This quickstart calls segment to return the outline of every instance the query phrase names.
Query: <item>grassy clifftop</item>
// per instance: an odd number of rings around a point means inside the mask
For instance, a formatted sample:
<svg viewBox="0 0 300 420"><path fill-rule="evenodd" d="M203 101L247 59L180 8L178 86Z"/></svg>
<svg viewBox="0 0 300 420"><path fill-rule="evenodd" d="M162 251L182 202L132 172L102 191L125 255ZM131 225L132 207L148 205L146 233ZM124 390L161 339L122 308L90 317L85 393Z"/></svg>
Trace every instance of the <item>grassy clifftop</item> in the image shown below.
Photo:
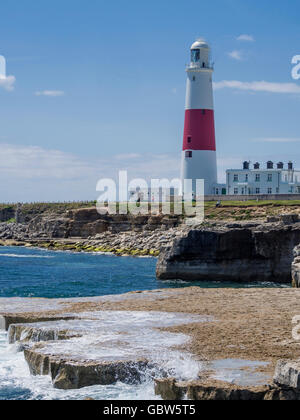
<svg viewBox="0 0 300 420"><path fill-rule="evenodd" d="M234 220L238 221L265 218L269 216L274 216L285 213L296 213L300 214L300 200L288 201L271 200L269 201L226 201L222 202L221 207L216 209L216 202L205 202L205 218L211 220Z"/></svg>
<svg viewBox="0 0 300 420"><path fill-rule="evenodd" d="M37 213L43 213L47 212L52 213L63 213L68 210L84 208L93 207L97 203L94 201L82 201L78 202L72 202L42 203L26 203L19 205L23 213L30 213L28 214ZM12 209L16 210L18 205L16 204L0 204L0 210Z"/></svg>
<svg viewBox="0 0 300 420"><path fill-rule="evenodd" d="M300 214L300 200L292 200L286 201L280 200L258 201L223 201L218 209L215 202L205 202L205 218L208 220L237 220L235 221L258 219L285 213L296 213ZM80 201L82 202L48 203L25 203L20 206L20 210L24 218L27 220L34 216L44 214L61 215L70 210L95 207L96 201ZM15 211L18 205L16 204L0 204L0 216L5 217L5 221L11 220L14 216Z"/></svg>

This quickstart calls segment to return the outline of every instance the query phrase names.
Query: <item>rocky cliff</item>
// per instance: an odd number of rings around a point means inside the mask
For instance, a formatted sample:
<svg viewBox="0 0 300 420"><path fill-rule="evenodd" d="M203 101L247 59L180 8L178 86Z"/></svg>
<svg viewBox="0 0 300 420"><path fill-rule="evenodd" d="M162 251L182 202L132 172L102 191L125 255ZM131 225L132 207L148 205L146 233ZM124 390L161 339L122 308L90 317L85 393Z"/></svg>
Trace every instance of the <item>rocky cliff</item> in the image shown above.
<svg viewBox="0 0 300 420"><path fill-rule="evenodd" d="M161 252L157 267L157 276L161 279L170 279L243 282L264 281L291 283L291 266L293 259L293 249L300 241L300 223L295 223L288 225L281 223L266 223L264 224L239 224L193 229L184 236L175 240L173 244Z"/></svg>
<svg viewBox="0 0 300 420"><path fill-rule="evenodd" d="M34 213L28 218L27 222L17 223L0 223L0 245L19 245L34 246L57 250L93 252L108 252L120 255L147 256L157 256L162 247L172 242L176 237L180 236L185 227L180 216L148 215L99 215L95 207L91 207L60 212L42 212L38 215Z"/></svg>
<svg viewBox="0 0 300 420"><path fill-rule="evenodd" d="M34 215L22 223L18 224L9 224L3 223L0 227L0 238L21 240L31 238L71 238L75 237L86 238L107 232L111 234L129 232L154 231L161 228L165 230L179 225L181 221L181 217L177 216L151 215L99 215L95 207L67 211L61 214L43 213L39 215Z"/></svg>

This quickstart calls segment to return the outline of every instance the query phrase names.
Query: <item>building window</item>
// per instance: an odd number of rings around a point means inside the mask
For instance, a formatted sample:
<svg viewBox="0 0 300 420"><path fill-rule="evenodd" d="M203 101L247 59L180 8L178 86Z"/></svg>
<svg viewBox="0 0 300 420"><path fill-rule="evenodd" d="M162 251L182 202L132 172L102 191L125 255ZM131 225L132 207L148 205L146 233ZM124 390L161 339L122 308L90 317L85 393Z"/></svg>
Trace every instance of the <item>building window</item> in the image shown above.
<svg viewBox="0 0 300 420"><path fill-rule="evenodd" d="M268 182L272 182L273 178L272 174L268 174Z"/></svg>
<svg viewBox="0 0 300 420"><path fill-rule="evenodd" d="M261 180L260 174L256 174L255 180L256 182L260 182L260 178Z"/></svg>
<svg viewBox="0 0 300 420"><path fill-rule="evenodd" d="M256 194L260 194L260 188L256 188Z"/></svg>
<svg viewBox="0 0 300 420"><path fill-rule="evenodd" d="M238 174L234 174L234 182L238 182L239 180Z"/></svg>
<svg viewBox="0 0 300 420"><path fill-rule="evenodd" d="M238 188L234 188L234 194L237 195L238 195Z"/></svg>
<svg viewBox="0 0 300 420"><path fill-rule="evenodd" d="M193 155L192 151L186 151L185 153L185 157L188 158L192 158L192 154Z"/></svg>
<svg viewBox="0 0 300 420"><path fill-rule="evenodd" d="M190 143L192 142L192 137L189 136L187 139L187 142Z"/></svg>
<svg viewBox="0 0 300 420"><path fill-rule="evenodd" d="M192 79L194 81L196 81L196 77L194 75Z"/></svg>
<svg viewBox="0 0 300 420"><path fill-rule="evenodd" d="M272 188L268 188L268 194L272 194Z"/></svg>
<svg viewBox="0 0 300 420"><path fill-rule="evenodd" d="M249 175L247 173L245 176L245 182L248 182L249 179Z"/></svg>
<svg viewBox="0 0 300 420"><path fill-rule="evenodd" d="M200 49L195 49L191 51L191 61L194 63L196 63L200 61Z"/></svg>
<svg viewBox="0 0 300 420"><path fill-rule="evenodd" d="M216 195L219 195L219 190L220 189L216 188Z"/></svg>

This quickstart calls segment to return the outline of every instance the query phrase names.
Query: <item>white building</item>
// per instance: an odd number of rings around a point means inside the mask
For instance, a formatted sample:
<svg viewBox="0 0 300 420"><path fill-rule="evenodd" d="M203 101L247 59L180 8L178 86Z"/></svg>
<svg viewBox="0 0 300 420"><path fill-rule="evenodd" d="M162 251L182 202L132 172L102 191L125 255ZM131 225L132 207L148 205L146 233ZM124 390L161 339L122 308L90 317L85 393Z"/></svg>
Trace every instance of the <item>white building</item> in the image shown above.
<svg viewBox="0 0 300 420"><path fill-rule="evenodd" d="M226 171L226 189L227 195L255 195L278 194L300 194L300 171L293 168L293 163L289 162L286 168L282 162L280 162L274 168L274 162L268 161L265 168L261 168L259 163L255 163L251 169L249 162L244 162L243 169L230 169Z"/></svg>

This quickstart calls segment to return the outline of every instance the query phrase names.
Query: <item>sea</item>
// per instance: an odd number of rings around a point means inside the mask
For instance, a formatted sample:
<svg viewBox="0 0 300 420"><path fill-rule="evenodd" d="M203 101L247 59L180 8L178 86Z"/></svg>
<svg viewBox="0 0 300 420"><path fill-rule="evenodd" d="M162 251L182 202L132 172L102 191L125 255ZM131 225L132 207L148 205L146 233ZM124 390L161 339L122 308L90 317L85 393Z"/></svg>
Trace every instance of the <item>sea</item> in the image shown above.
<svg viewBox="0 0 300 420"><path fill-rule="evenodd" d="M42 297L51 299L58 298L86 297L124 294L128 292L169 288L182 288L192 286L197 286L207 288L232 287L288 287L272 283L262 283L237 285L228 283L210 282L159 281L155 276L156 258L117 257L113 255L94 253L57 252L33 248L15 247L0 247L0 297L24 297L28 298ZM0 330L0 400L61 400L84 399L90 397L95 399L124 400L155 399L153 382L146 380L139 385L132 385L120 383L108 386L98 386L90 387L79 390L57 390L53 388L49 377L45 376L31 377L22 352L18 352L15 346L8 345L6 332Z"/></svg>

